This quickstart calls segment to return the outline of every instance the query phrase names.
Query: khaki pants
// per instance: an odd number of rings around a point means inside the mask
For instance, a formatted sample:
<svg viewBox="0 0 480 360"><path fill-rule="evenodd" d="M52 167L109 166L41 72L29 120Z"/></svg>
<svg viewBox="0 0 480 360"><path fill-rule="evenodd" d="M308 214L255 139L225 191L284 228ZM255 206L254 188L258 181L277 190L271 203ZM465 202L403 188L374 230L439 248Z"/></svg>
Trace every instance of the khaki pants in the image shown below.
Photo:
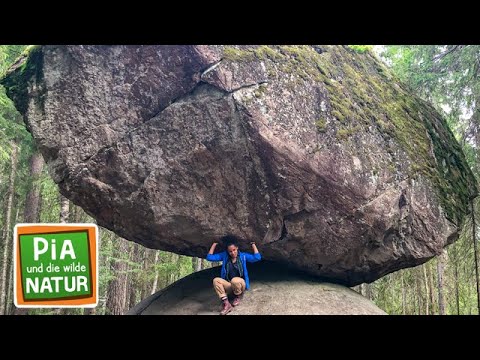
<svg viewBox="0 0 480 360"><path fill-rule="evenodd" d="M219 277L216 277L213 281L213 285L216 292L220 299L227 296L233 292L236 296L242 294L245 290L246 284L244 279L239 277L234 277L230 282L226 280Z"/></svg>

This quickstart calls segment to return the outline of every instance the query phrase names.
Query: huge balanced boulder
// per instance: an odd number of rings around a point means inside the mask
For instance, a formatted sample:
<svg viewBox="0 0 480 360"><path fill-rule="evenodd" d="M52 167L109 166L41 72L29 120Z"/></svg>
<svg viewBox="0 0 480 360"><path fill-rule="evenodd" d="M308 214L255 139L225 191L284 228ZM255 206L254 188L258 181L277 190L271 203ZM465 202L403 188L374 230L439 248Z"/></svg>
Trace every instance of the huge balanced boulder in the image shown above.
<svg viewBox="0 0 480 360"><path fill-rule="evenodd" d="M211 243L229 232L245 240L256 240L264 257L323 278L349 285L372 281L390 272L425 262L455 240L469 211L470 202L477 194L476 184L459 145L442 117L432 106L416 97L370 52L360 54L346 46L34 46L10 71L2 81L24 119L49 167L50 173L62 193L96 219L99 224L127 239L150 247L203 258Z"/></svg>

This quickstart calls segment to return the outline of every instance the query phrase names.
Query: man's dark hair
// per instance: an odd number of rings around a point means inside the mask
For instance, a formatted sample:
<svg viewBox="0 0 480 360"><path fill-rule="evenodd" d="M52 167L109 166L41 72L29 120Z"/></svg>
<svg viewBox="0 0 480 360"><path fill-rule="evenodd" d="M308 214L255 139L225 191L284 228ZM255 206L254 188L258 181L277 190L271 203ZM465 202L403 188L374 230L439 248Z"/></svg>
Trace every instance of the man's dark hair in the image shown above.
<svg viewBox="0 0 480 360"><path fill-rule="evenodd" d="M226 234L228 235L223 236L220 240L224 245L227 249L229 245L234 245L238 247L239 239L235 236L230 234Z"/></svg>

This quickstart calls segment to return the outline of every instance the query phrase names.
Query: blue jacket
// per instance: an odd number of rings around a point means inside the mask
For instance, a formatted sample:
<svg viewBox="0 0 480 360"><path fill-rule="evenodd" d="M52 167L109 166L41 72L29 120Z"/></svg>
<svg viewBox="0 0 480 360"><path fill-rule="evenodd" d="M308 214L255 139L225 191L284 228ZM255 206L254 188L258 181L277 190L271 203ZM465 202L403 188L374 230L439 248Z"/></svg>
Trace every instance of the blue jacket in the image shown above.
<svg viewBox="0 0 480 360"><path fill-rule="evenodd" d="M256 262L262 259L260 253L255 254L245 253L238 251L238 259L240 259L240 263L242 264L243 272L246 285L246 290L250 288L249 281L248 271L247 269L246 262ZM227 251L225 251L215 254L207 254L206 260L211 261L222 261L221 276L224 279L226 279L226 263L228 262L229 258Z"/></svg>

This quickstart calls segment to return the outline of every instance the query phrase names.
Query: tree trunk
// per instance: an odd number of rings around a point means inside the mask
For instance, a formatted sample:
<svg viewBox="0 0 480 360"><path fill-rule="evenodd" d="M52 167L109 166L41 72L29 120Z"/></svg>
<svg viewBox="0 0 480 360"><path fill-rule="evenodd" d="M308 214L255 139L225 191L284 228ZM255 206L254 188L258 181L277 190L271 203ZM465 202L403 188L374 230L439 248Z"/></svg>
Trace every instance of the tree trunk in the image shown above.
<svg viewBox="0 0 480 360"><path fill-rule="evenodd" d="M175 271L171 270L169 273L169 281L167 285L169 285L175 282L177 278L177 275ZM171 253L171 260L170 260L172 264L178 264L179 258L179 257L177 254L173 253Z"/></svg>
<svg viewBox="0 0 480 360"><path fill-rule="evenodd" d="M457 315L460 315L460 308L459 291L459 287L458 270L458 266L457 259L455 259L454 266L454 267L455 291L456 303Z"/></svg>
<svg viewBox="0 0 480 360"><path fill-rule="evenodd" d="M365 292L365 297L370 300L372 300L372 296L371 285L367 283L364 284Z"/></svg>
<svg viewBox="0 0 480 360"><path fill-rule="evenodd" d="M478 243L476 237L476 231L475 210L473 200L471 201L472 223L472 236L474 251L474 258L476 279L477 299L477 311L480 316L480 284L478 258Z"/></svg>
<svg viewBox="0 0 480 360"><path fill-rule="evenodd" d="M125 313L126 303L126 293L125 295L127 276L126 272L127 268L127 264L124 258L124 254L128 253L128 242L122 238L116 237L113 241L114 252L114 257L112 260L112 271L115 278L110 281L108 286L107 301L106 305L108 314L119 315Z"/></svg>
<svg viewBox="0 0 480 360"><path fill-rule="evenodd" d="M469 276L466 281L465 291L464 298L466 300L464 303L464 310L463 314L467 314L470 315L471 313L471 301L467 300L471 298L471 289L472 287L470 283L472 279ZM463 270L462 273L465 274L471 274L472 272L469 262L463 260L462 265Z"/></svg>
<svg viewBox="0 0 480 360"><path fill-rule="evenodd" d="M363 296L363 283L358 285L358 288L357 292L361 295Z"/></svg>
<svg viewBox="0 0 480 360"><path fill-rule="evenodd" d="M202 258L192 257L192 266L193 272L197 272L201 270L202 270Z"/></svg>
<svg viewBox="0 0 480 360"><path fill-rule="evenodd" d="M39 222L39 210L40 198L41 176L44 164L44 160L42 156L39 151L35 151L32 155L30 159L30 173L31 183L30 188L26 196L24 208L24 222L29 223L34 223Z"/></svg>
<svg viewBox="0 0 480 360"><path fill-rule="evenodd" d="M9 271L8 269L9 276L8 274L7 295L7 300L6 305L5 314L13 314L15 309L14 300L13 302L14 291L13 286L14 282L13 281L13 273L14 269L13 262L10 262ZM20 206L17 206L16 214L15 216L14 223L18 223L19 218Z"/></svg>
<svg viewBox="0 0 480 360"><path fill-rule="evenodd" d="M409 297L407 300L407 304L412 307L411 312L407 310L407 314L411 315L415 315L416 313L416 299L415 282L415 278L413 277L413 281L410 281L411 285L411 286L408 287L409 291ZM411 269L408 269L410 277L412 277L413 275Z"/></svg>
<svg viewBox="0 0 480 360"><path fill-rule="evenodd" d="M142 285L141 289L140 300L142 300L149 296L151 292L150 284L145 280L145 275L149 273L149 254L151 250L147 248L143 247L140 250L141 255L142 273L144 275L142 278Z"/></svg>
<svg viewBox="0 0 480 360"><path fill-rule="evenodd" d="M44 165L44 159L40 152L37 150L32 155L30 159L29 172L31 180L31 184L25 199L24 210L23 215L25 223L35 223L40 221L41 195L41 177ZM15 309L13 314L20 315L28 314L28 309L22 308L20 309Z"/></svg>
<svg viewBox="0 0 480 360"><path fill-rule="evenodd" d="M443 249L442 252L438 257L437 266L438 288L438 296L439 314L441 315L445 315L444 291L444 268L445 264L444 263L445 259L444 255L445 251Z"/></svg>
<svg viewBox="0 0 480 360"><path fill-rule="evenodd" d="M429 292L428 283L427 270L426 272L427 266L429 264L425 264L422 266L423 268L424 282L426 294L425 297L425 314L428 315L430 314L429 301Z"/></svg>
<svg viewBox="0 0 480 360"><path fill-rule="evenodd" d="M96 309L94 308L84 308L84 310L83 314L86 315L95 315L96 311Z"/></svg>
<svg viewBox="0 0 480 360"><path fill-rule="evenodd" d="M129 293L130 293L128 305L128 309L132 308L136 305L137 301L137 290L139 286L138 275L138 269L140 261L139 257L140 251L139 247L140 245L136 243L133 243L131 257L131 262L135 264L136 268L135 271L130 272L129 283Z"/></svg>
<svg viewBox="0 0 480 360"><path fill-rule="evenodd" d="M60 198L60 207L59 222L62 223L67 223L68 221L70 211L69 210L69 200L61 194L59 194ZM67 308L57 308L53 310L53 314L58 315L65 315L69 313L69 309Z"/></svg>
<svg viewBox="0 0 480 360"><path fill-rule="evenodd" d="M19 149L16 144L12 142L11 169L10 173L8 190L6 195L7 199L7 204L6 204L2 238L0 242L4 245L3 254L2 269L0 281L0 314L5 314L7 297L7 269L12 257L11 252L11 218L15 188L15 177L17 170L17 162Z"/></svg>
<svg viewBox="0 0 480 360"><path fill-rule="evenodd" d="M84 214L83 209L80 207L76 205L73 205L73 214L70 212L73 217L73 222L78 223L82 223L86 221L82 219L82 217Z"/></svg>
<svg viewBox="0 0 480 360"><path fill-rule="evenodd" d="M429 290L431 309L431 314L434 314L435 312L435 300L434 291L433 272L431 266L432 265L431 262L428 262L427 265L427 270L429 286Z"/></svg>
<svg viewBox="0 0 480 360"><path fill-rule="evenodd" d="M69 216L70 212L70 204L69 199L68 199L61 194L60 195L60 223L68 223Z"/></svg>
<svg viewBox="0 0 480 360"><path fill-rule="evenodd" d="M422 297L421 288L422 290L421 283L421 276L422 278L421 269L418 267L414 269L415 284L416 292L416 296L418 303L418 314L421 315L422 313Z"/></svg>
<svg viewBox="0 0 480 360"><path fill-rule="evenodd" d="M122 314L126 312L127 312L130 297L130 293L128 285L129 285L130 277L130 271L129 273L130 266L127 261L125 268L126 266L125 273L125 278L123 282L124 305L124 306ZM129 249L130 241L126 246L128 251ZM129 252L128 252L127 253L128 257L128 262L130 259Z"/></svg>
<svg viewBox="0 0 480 360"><path fill-rule="evenodd" d="M460 297L459 288L459 274L458 269L459 271L459 260L458 243L451 247L450 248L451 263L453 266L453 282L455 297L455 311L458 316L460 313L460 302L459 295Z"/></svg>
<svg viewBox="0 0 480 360"><path fill-rule="evenodd" d="M103 299L102 307L101 310L101 314L105 314L107 313L107 309L108 291L109 287L108 284L103 286L102 295L103 296L99 299ZM112 249L112 254L105 254L102 256L103 260L103 264L104 268L109 269L113 268L113 251ZM103 241L102 243L105 243L105 248L109 248L112 247L113 249L113 241L111 237L110 236L106 236ZM99 239L99 243L101 243L100 242L101 236ZM101 248L100 244L99 245L99 249Z"/></svg>
<svg viewBox="0 0 480 360"><path fill-rule="evenodd" d="M157 269L156 271L156 266L158 262L159 256L160 251L157 250L155 254L155 259L153 265L155 270L155 274L154 281L152 287L151 293L149 294L153 295L156 291L158 283L159 275L159 273Z"/></svg>

